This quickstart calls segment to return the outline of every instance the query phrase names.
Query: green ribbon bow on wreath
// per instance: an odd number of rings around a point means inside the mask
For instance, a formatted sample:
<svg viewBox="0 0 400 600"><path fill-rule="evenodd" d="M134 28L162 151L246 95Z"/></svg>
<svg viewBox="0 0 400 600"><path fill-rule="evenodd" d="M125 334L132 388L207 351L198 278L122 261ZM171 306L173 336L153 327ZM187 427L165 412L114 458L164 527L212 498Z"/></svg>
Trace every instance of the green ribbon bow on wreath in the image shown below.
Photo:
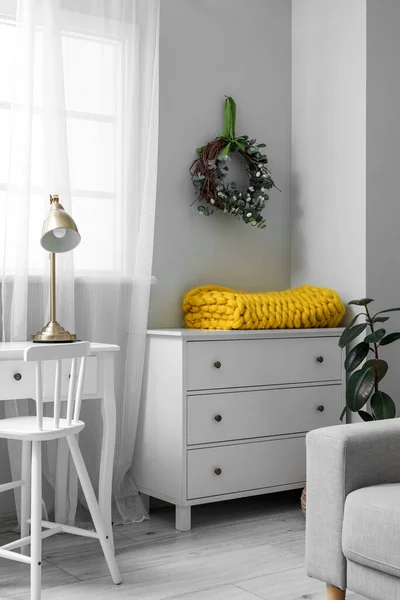
<svg viewBox="0 0 400 600"><path fill-rule="evenodd" d="M236 137L235 127L236 123L236 103L232 97L226 97L224 104L224 116L223 129L220 135L220 137L228 142L221 152L221 156L228 156L231 151L238 150L245 151L245 143L249 138L247 135ZM196 151L200 154L204 149L204 147L199 147Z"/></svg>
<svg viewBox="0 0 400 600"><path fill-rule="evenodd" d="M235 127L236 123L236 103L232 97L226 97L224 105L224 118L223 129L220 135L222 138L228 142L224 149L222 150L221 155L226 157L231 151L238 150L245 151L245 143L248 139L248 136L242 136L236 137Z"/></svg>

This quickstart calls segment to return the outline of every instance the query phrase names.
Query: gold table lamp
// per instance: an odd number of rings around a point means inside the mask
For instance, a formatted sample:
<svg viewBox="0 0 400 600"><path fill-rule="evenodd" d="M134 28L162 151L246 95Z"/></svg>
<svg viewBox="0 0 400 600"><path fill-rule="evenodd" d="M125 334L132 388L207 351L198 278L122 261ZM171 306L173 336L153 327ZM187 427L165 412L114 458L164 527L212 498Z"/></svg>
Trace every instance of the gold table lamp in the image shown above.
<svg viewBox="0 0 400 600"><path fill-rule="evenodd" d="M72 342L76 340L76 335L65 330L56 320L56 259L55 254L72 250L80 243L81 237L74 221L59 202L58 195L50 196L50 209L43 225L41 240L41 244L44 249L50 252L50 320L41 331L31 337L34 342L45 342L49 343L66 342Z"/></svg>

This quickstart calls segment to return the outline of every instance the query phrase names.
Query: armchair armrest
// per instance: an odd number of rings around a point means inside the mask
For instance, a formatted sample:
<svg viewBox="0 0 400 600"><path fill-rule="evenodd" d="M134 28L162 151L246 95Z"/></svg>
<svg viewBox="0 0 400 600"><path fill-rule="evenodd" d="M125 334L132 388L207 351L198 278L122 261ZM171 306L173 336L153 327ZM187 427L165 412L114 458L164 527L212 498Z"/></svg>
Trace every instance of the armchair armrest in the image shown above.
<svg viewBox="0 0 400 600"><path fill-rule="evenodd" d="M357 489L378 484L400 482L400 419L342 425L315 430L307 434L307 505L306 528L306 570L308 575L341 589L346 589L346 560L342 552L342 527L345 501L348 494Z"/></svg>

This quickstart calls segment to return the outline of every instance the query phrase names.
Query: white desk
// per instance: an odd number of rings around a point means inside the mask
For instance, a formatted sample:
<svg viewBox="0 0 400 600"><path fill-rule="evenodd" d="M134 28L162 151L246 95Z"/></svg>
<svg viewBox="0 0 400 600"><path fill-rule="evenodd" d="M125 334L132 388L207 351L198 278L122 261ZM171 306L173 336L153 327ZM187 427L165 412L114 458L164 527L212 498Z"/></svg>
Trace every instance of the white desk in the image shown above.
<svg viewBox="0 0 400 600"><path fill-rule="evenodd" d="M114 388L114 353L119 351L119 346L110 344L91 343L91 353L87 363L83 399L99 399L101 404L103 431L100 461L99 482L99 503L104 519L111 531L111 503L112 481L116 428L116 410ZM23 362L24 349L34 344L30 342L6 342L0 344L0 401L7 401L34 397L35 385L35 364ZM56 474L57 488L55 492L55 521L62 523L65 512L67 484L68 452L57 452L57 461ZM44 369L44 402L52 401L53 397L54 373L52 376L53 363L47 363ZM69 368L64 360L62 378L62 399L66 400L69 376ZM17 413L16 404L14 409Z"/></svg>

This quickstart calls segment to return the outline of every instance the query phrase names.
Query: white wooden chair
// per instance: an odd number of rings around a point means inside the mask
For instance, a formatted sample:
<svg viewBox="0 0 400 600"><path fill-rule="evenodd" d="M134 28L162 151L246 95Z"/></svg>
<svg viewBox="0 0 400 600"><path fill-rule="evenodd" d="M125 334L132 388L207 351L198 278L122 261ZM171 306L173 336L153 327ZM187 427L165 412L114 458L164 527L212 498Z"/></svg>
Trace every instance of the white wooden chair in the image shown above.
<svg viewBox="0 0 400 600"><path fill-rule="evenodd" d="M39 344L26 348L23 360L36 363L36 416L8 418L0 420L0 438L22 440L22 477L20 481L0 485L0 492L21 486L21 539L7 544L0 548L0 557L30 564L31 572L31 600L40 600L41 588L42 539L61 532L97 538L100 542L114 584L121 584L121 577L115 558L112 540L108 536L107 531L79 446L76 435L84 428L85 423L79 420L85 374L86 361L90 350L90 342L79 342L66 344ZM95 528L95 532L42 520L42 467L41 442L60 438L66 438ZM53 417L43 417L43 387L42 362L56 360ZM66 418L60 418L61 406L62 359L73 359L68 394ZM31 548L30 556L26 555L29 544ZM21 553L14 552L16 548L21 548Z"/></svg>

